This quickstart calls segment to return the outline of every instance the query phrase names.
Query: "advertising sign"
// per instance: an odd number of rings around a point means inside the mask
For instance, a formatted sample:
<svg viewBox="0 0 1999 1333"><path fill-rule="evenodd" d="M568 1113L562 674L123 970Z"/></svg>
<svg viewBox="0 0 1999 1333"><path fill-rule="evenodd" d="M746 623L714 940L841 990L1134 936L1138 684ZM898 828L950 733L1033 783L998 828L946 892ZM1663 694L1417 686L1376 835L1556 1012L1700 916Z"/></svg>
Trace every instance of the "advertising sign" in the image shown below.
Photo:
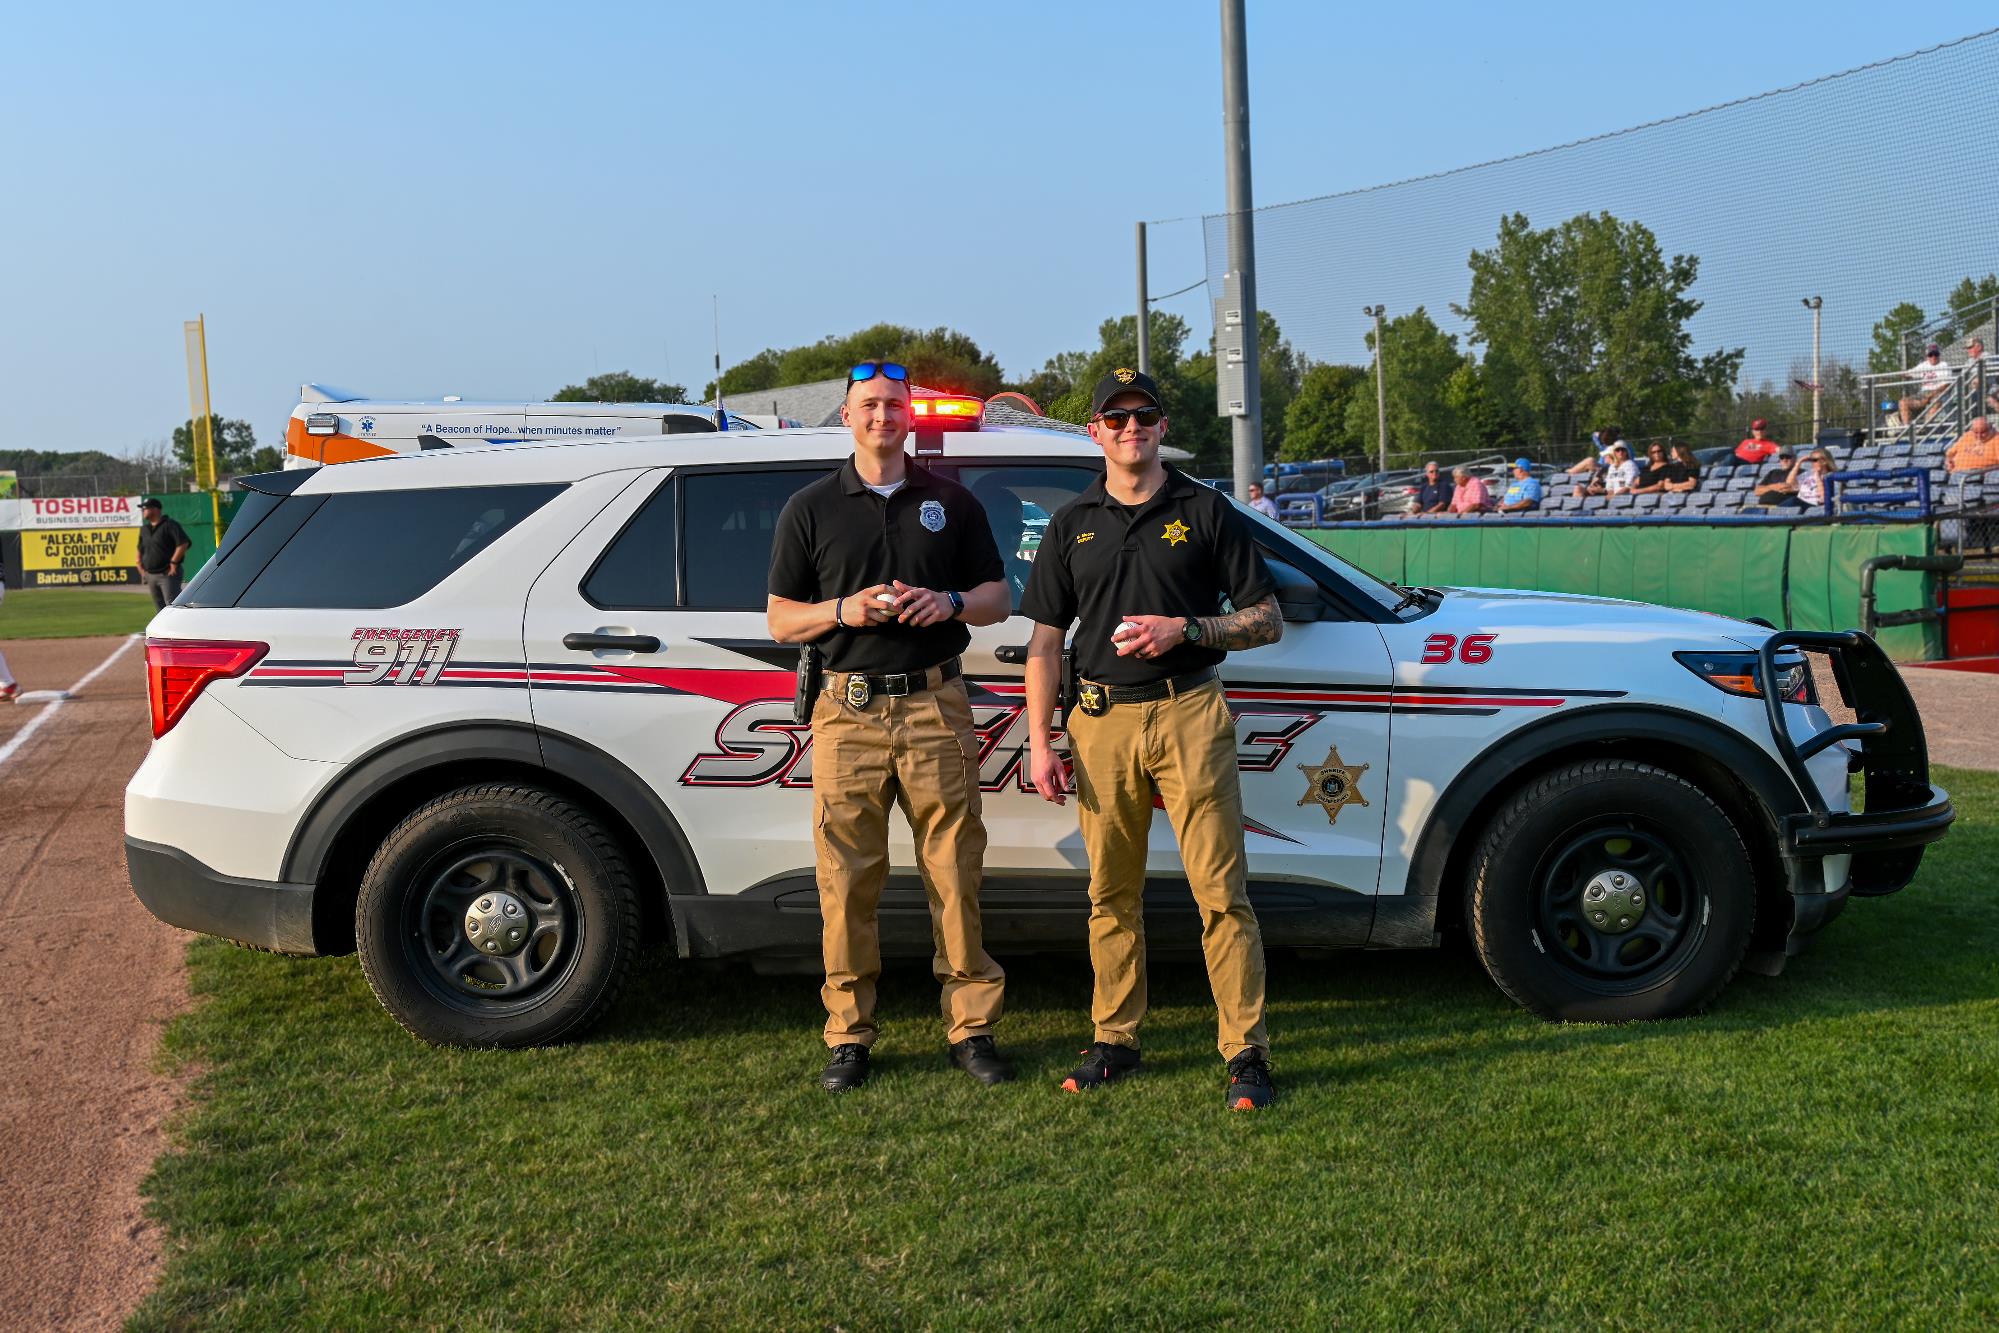
<svg viewBox="0 0 1999 1333"><path fill-rule="evenodd" d="M138 555L138 527L110 526L92 528L66 527L23 530L21 534L21 587L88 586L137 582L136 566Z"/></svg>

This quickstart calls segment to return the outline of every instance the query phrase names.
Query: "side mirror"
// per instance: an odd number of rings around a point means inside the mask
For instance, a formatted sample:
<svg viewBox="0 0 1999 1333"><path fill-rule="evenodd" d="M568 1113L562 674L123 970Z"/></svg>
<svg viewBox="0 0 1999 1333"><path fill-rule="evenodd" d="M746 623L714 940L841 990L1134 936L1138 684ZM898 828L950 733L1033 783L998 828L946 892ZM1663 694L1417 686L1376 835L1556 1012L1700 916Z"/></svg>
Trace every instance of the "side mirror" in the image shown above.
<svg viewBox="0 0 1999 1333"><path fill-rule="evenodd" d="M1310 623L1328 618L1328 604L1324 593L1315 582L1292 564L1264 553L1265 563L1277 585L1277 597L1282 618L1287 623Z"/></svg>

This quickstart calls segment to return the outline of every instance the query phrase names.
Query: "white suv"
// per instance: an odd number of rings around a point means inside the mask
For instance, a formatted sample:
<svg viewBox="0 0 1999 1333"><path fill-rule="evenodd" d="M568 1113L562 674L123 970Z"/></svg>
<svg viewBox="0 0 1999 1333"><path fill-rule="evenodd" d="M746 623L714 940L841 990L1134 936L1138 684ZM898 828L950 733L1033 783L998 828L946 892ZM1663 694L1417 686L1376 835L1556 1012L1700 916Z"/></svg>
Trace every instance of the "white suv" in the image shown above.
<svg viewBox="0 0 1999 1333"><path fill-rule="evenodd" d="M126 792L128 863L137 895L163 921L280 951L328 954L356 949L379 998L410 1031L433 1042L523 1045L574 1035L607 1006L642 939L664 940L682 956L744 956L809 968L820 952L810 813L811 733L791 718L795 650L770 641L764 611L770 533L787 498L851 452L844 431L808 430L442 451L256 477L220 552L150 628L148 663L156 742ZM1425 947L1464 927L1504 991L1545 1017L1614 1020L1682 1014L1709 1002L1742 963L1772 972L1852 896L1897 890L1953 816L1929 777L1921 723L1893 667L1864 634L1805 634L1631 602L1477 589L1404 589L1379 582L1293 532L1249 512L1289 622L1281 643L1230 657L1224 680L1237 721L1252 897L1271 947ZM987 944L998 953L1084 946L1087 870L1072 810L1042 802L1028 783L1021 665L1030 625L1020 618L977 631L963 662L982 737L989 849L982 900ZM1019 596L1040 534L1028 521L1080 493L1102 466L1088 442L1046 430L1005 429L913 437L922 464L954 476L984 502ZM881 908L884 951L928 956L931 929L905 831ZM1165 820L1152 833L1154 941L1196 943L1198 927ZM1817 705L1801 650L1824 651L1860 721L1837 728ZM1848 811L1848 770L1865 772L1865 814Z"/></svg>

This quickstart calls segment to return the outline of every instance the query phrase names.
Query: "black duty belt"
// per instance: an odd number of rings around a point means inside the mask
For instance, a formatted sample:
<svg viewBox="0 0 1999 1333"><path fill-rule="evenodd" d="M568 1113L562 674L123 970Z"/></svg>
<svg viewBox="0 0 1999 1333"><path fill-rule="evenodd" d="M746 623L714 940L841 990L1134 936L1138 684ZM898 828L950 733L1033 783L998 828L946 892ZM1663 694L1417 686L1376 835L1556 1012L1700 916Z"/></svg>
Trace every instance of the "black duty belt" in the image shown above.
<svg viewBox="0 0 1999 1333"><path fill-rule="evenodd" d="M961 660L955 657L940 665L918 672L881 674L827 672L825 691L843 698L855 708L864 707L874 696L903 697L961 677Z"/></svg>
<svg viewBox="0 0 1999 1333"><path fill-rule="evenodd" d="M1083 680L1078 691L1078 705L1087 715L1100 716L1112 705L1151 702L1176 696L1204 685L1217 678L1216 669L1209 667L1143 685L1118 686Z"/></svg>

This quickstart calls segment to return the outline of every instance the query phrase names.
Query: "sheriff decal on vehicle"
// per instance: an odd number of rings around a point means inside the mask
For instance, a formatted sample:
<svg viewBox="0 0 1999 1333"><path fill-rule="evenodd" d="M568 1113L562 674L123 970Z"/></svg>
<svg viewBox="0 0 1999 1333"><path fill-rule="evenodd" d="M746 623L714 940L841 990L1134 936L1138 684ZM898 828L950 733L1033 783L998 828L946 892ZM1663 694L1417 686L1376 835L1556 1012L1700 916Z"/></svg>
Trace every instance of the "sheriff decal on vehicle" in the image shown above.
<svg viewBox="0 0 1999 1333"><path fill-rule="evenodd" d="M1307 793L1297 801L1299 806L1317 803L1325 810L1330 823L1336 823L1341 809L1350 804L1369 805L1358 789L1359 778L1371 766L1367 764L1351 765L1343 764L1336 745L1329 749L1326 761L1320 765L1301 764L1296 767L1308 777Z"/></svg>

